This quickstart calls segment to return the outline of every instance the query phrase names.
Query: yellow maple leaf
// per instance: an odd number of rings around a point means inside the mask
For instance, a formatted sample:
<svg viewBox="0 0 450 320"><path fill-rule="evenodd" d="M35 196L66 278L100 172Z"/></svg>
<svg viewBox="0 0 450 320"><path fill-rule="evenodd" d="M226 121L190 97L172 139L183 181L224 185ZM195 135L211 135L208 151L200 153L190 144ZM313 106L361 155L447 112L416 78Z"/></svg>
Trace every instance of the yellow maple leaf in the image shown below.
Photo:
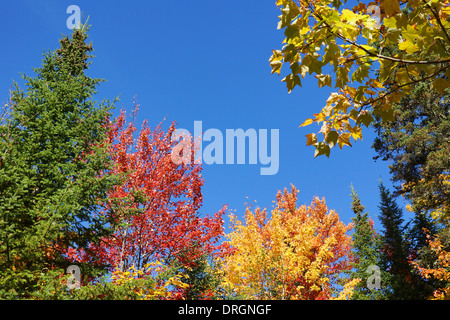
<svg viewBox="0 0 450 320"><path fill-rule="evenodd" d="M419 49L416 44L409 40L404 40L406 41L400 42L398 46L400 50L406 51L408 53L414 53L418 51Z"/></svg>

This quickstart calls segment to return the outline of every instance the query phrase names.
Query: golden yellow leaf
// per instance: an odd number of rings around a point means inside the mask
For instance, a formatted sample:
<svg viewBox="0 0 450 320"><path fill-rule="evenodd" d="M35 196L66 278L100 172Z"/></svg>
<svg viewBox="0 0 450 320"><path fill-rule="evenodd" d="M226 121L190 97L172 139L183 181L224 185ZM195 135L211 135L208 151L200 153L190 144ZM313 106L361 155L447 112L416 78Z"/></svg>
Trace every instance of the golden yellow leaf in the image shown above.
<svg viewBox="0 0 450 320"><path fill-rule="evenodd" d="M309 125L313 123L314 122L313 119L307 119L298 127L301 127Z"/></svg>
<svg viewBox="0 0 450 320"><path fill-rule="evenodd" d="M398 44L399 49L407 52L408 53L414 53L418 51L419 50L418 46L409 40L406 40Z"/></svg>

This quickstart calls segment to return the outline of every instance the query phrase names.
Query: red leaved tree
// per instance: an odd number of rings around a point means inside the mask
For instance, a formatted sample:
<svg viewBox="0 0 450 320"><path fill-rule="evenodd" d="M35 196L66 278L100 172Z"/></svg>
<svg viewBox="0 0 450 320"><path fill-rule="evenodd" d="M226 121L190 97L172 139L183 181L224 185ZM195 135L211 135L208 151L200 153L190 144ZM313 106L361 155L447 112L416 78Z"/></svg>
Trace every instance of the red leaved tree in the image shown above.
<svg viewBox="0 0 450 320"><path fill-rule="evenodd" d="M201 188L204 182L201 174L202 166L193 162L189 164L175 164L171 156L172 151L179 142L176 140L172 141L172 134L176 128L174 122L165 133L160 124L152 131L145 120L136 139L132 135L137 131L134 120L127 123L123 109L116 122L111 123L109 132L110 154L115 164L114 169L108 174L123 175L123 183L115 187L110 193L102 212L116 226L113 234L90 246L90 252L78 252L73 249L68 253L75 261L108 264L113 269L118 267L124 271L132 266L138 269L145 269L146 264L163 259L176 259L183 264L187 265L202 255L220 254L225 248L219 243L223 230L223 216L226 211L225 207L211 216L200 217L198 211L202 204ZM189 260L184 259L186 250L190 251ZM138 107L137 105L132 116L135 118ZM185 140L193 145L192 140Z"/></svg>

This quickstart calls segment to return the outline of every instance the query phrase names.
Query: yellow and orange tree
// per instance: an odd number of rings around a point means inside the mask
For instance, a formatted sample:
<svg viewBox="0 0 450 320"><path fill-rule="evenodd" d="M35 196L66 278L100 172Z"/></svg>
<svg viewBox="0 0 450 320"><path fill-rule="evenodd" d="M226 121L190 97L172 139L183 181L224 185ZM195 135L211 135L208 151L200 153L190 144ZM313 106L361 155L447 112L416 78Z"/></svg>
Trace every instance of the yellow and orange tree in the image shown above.
<svg viewBox="0 0 450 320"><path fill-rule="evenodd" d="M234 250L222 260L223 286L229 292L239 297L247 299L330 299L333 295L334 285L343 280L349 283L339 283L344 286L344 291L348 293L355 281L348 281L339 275L344 271L351 268L351 237L346 234L353 226L344 224L336 211L328 209L324 199L314 198L310 206L296 206L298 190L293 185L290 191L278 192L276 204L268 220L266 209L255 208L253 212L249 206L246 210L244 222L238 219L235 215L231 215L231 231L228 235L228 243Z"/></svg>

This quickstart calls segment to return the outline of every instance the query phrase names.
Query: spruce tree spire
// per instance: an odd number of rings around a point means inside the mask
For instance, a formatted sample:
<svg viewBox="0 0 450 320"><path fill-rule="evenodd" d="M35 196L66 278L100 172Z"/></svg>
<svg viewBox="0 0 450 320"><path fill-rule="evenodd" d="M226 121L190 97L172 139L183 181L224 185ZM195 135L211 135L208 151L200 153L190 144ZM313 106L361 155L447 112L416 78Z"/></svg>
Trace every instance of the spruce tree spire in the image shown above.
<svg viewBox="0 0 450 320"><path fill-rule="evenodd" d="M370 289L367 284L371 274L367 272L372 266L379 267L380 263L380 258L378 248L378 237L373 228L373 224L369 217L367 212L363 213L365 208L362 204L357 192L351 184L351 196L352 198L351 209L355 215L352 219L354 224L354 231L352 235L353 247L353 253L356 259L355 263L353 263L353 270L350 274L350 277L354 279L357 278L362 279L355 289L352 298L358 300L377 300L386 298L384 291L381 287L378 289Z"/></svg>
<svg viewBox="0 0 450 320"><path fill-rule="evenodd" d="M356 190L354 188L352 183L351 185L351 195L353 202L352 200L351 208L354 213L358 215L358 214L361 215L365 208L366 207L362 205L359 197Z"/></svg>
<svg viewBox="0 0 450 320"><path fill-rule="evenodd" d="M60 42L60 48L56 50L56 59L61 69L73 76L79 75L87 69L89 65L88 59L94 57L88 53L93 51L92 43L86 43L88 28L82 28L80 29L74 29L71 39L70 37L64 35Z"/></svg>

